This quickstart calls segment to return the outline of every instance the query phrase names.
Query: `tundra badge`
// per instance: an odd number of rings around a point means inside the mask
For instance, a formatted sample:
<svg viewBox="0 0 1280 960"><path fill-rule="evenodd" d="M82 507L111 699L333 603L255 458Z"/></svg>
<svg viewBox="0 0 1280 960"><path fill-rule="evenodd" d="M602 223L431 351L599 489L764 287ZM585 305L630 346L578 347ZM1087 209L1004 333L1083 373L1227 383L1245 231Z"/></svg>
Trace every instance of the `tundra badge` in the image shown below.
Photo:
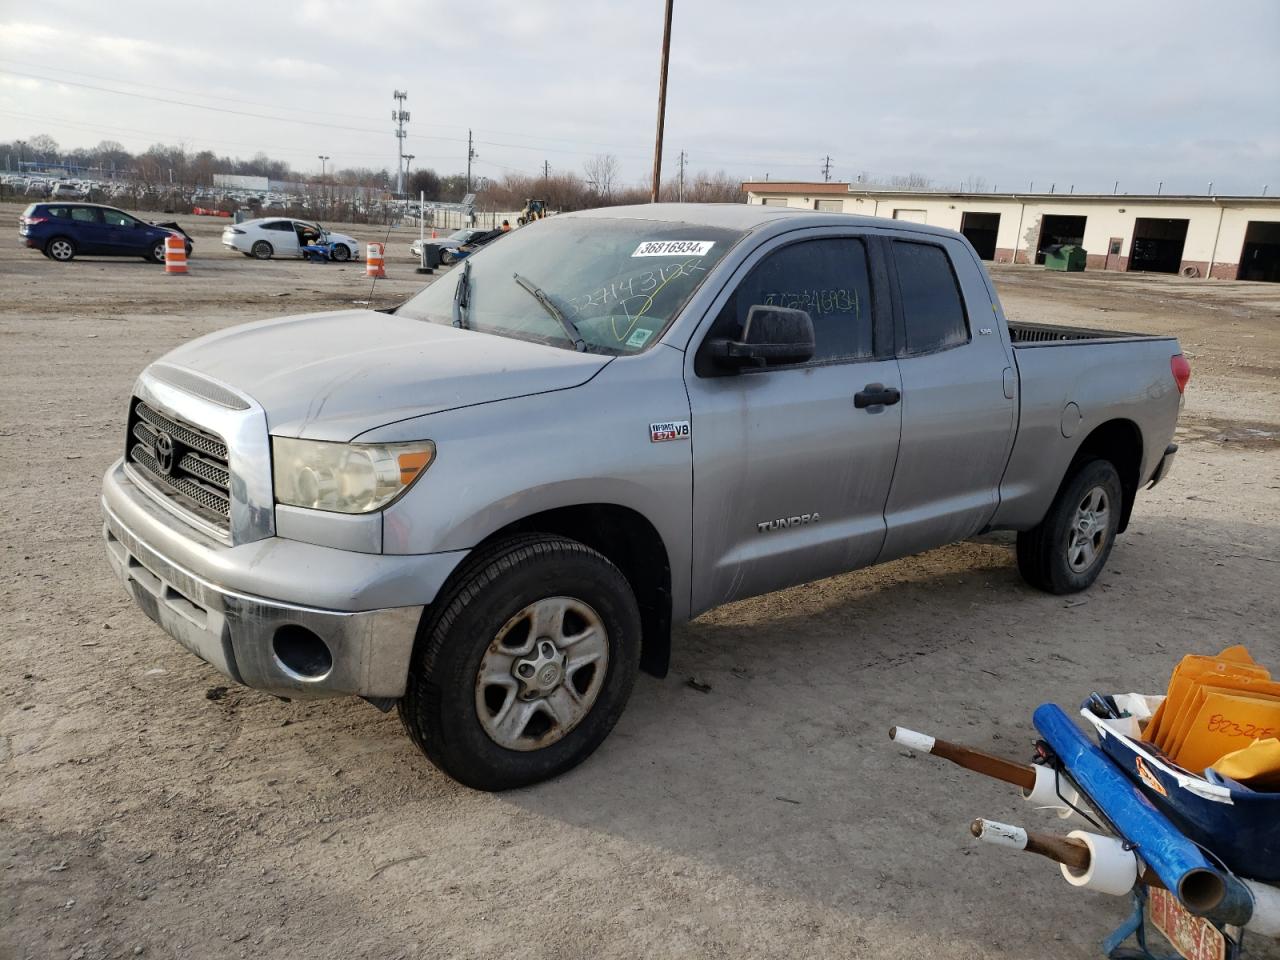
<svg viewBox="0 0 1280 960"><path fill-rule="evenodd" d="M761 533L808 524L815 523L820 520L819 512L814 512L791 517L759 522L756 529Z"/></svg>

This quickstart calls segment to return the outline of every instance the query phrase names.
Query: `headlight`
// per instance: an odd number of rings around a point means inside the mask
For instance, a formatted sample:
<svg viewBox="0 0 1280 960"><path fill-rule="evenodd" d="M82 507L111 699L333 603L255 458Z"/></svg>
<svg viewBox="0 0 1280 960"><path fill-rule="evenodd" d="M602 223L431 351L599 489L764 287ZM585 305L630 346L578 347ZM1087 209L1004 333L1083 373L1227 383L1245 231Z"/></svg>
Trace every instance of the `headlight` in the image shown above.
<svg viewBox="0 0 1280 960"><path fill-rule="evenodd" d="M436 447L432 441L390 444L353 444L272 437L275 498L278 503L320 510L352 514L368 513L385 507L416 481L433 461Z"/></svg>

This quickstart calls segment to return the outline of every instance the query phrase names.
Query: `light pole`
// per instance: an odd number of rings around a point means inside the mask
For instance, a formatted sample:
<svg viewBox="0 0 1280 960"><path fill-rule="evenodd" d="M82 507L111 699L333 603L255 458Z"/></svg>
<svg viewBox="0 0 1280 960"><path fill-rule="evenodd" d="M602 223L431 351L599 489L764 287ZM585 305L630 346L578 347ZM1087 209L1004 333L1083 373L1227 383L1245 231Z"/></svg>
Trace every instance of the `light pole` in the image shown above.
<svg viewBox="0 0 1280 960"><path fill-rule="evenodd" d="M18 170L21 174L24 165L26 141L20 140L15 141L19 151L19 161Z"/></svg>
<svg viewBox="0 0 1280 960"><path fill-rule="evenodd" d="M666 0L662 45L658 110L651 192L651 202L657 203L659 199L662 150L664 127L672 13L673 9L673 0Z"/></svg>
<svg viewBox="0 0 1280 960"><path fill-rule="evenodd" d="M325 175L325 164L331 157L327 155L318 155L318 159L320 160L321 164L321 179L323 183Z"/></svg>

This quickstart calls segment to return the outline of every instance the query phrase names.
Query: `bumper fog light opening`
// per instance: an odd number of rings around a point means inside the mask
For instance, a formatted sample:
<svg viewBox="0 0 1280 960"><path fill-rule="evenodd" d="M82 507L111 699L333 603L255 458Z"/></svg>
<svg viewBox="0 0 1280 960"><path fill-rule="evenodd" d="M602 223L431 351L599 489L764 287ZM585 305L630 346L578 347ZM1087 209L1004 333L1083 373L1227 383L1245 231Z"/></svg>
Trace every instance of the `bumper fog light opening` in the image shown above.
<svg viewBox="0 0 1280 960"><path fill-rule="evenodd" d="M333 664L333 656L325 642L313 631L295 624L286 624L277 629L272 640L272 648L278 665L293 678L305 682L322 681L331 671Z"/></svg>

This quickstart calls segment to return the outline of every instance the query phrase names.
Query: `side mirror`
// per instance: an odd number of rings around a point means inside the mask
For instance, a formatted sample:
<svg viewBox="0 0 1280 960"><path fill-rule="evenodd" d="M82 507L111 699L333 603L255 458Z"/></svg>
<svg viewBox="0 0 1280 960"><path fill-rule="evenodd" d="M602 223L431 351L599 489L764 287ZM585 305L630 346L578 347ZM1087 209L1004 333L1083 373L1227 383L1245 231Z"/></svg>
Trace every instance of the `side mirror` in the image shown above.
<svg viewBox="0 0 1280 960"><path fill-rule="evenodd" d="M736 370L746 367L762 367L800 363L810 360L815 353L815 337L811 317L807 311L767 305L754 305L749 308L741 340L720 339L710 342L711 354L719 365Z"/></svg>

